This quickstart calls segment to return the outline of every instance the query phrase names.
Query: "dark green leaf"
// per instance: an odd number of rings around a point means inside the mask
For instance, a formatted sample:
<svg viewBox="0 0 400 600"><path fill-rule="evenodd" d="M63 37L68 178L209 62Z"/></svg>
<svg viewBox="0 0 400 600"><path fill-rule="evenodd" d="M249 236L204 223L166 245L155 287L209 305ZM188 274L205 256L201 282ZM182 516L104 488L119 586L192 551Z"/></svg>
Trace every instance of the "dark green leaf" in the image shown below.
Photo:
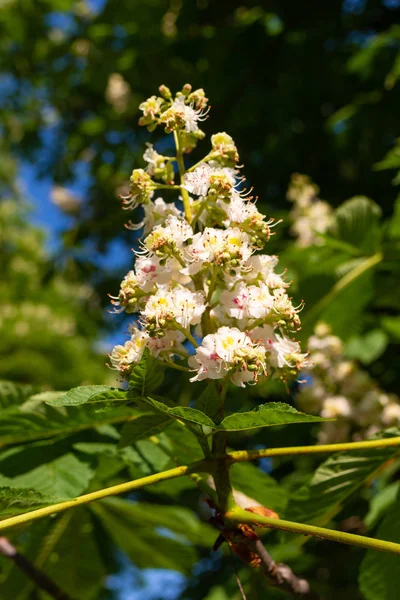
<svg viewBox="0 0 400 600"><path fill-rule="evenodd" d="M32 385L23 384L19 384L9 381L4 380L0 380L0 407L3 409L16 405L20 405L24 403L24 401L37 391L38 388Z"/></svg>
<svg viewBox="0 0 400 600"><path fill-rule="evenodd" d="M172 419L178 419L202 426L209 427L213 429L217 427L213 421L204 413L199 410L189 407L180 406L170 407L161 402L155 400L151 398L142 398L142 400L155 409L167 415Z"/></svg>
<svg viewBox="0 0 400 600"><path fill-rule="evenodd" d="M126 423L123 427L121 433L120 447L128 446L139 440L144 439L161 432L162 431L171 424L171 419L167 416L163 414L153 414L147 415L140 416Z"/></svg>
<svg viewBox="0 0 400 600"><path fill-rule="evenodd" d="M134 564L140 568L163 568L190 573L197 556L195 550L187 541L179 541L171 536L162 536L156 532L157 525L155 526L151 523L147 523L137 514L136 505L127 501L116 498L90 505L90 507L101 521L105 529L118 548L125 552ZM156 518L159 509L161 520L164 507L153 506Z"/></svg>
<svg viewBox="0 0 400 600"><path fill-rule="evenodd" d="M384 316L381 321L382 325L387 332L396 340L400 340L400 316Z"/></svg>
<svg viewBox="0 0 400 600"><path fill-rule="evenodd" d="M346 346L346 355L350 358L356 359L367 365L377 359L386 349L388 342L388 336L383 330L379 329L370 330L365 336L354 336L349 339Z"/></svg>
<svg viewBox="0 0 400 600"><path fill-rule="evenodd" d="M244 493L249 497L252 498L266 507L276 511L279 514L283 514L287 503L287 493L273 478L251 463L239 463L233 465L230 472L231 476L231 481L234 489Z"/></svg>
<svg viewBox="0 0 400 600"><path fill-rule="evenodd" d="M284 425L296 423L302 423L323 421L327 420L317 417L299 412L293 407L284 403L270 403L259 406L250 412L235 413L226 417L218 427L219 430L232 431L238 431L278 425Z"/></svg>
<svg viewBox="0 0 400 600"><path fill-rule="evenodd" d="M83 386L72 389L63 396L47 400L46 403L52 406L74 406L89 403L124 401L130 401L134 399L134 395L125 390L102 385L94 385L92 386Z"/></svg>
<svg viewBox="0 0 400 600"><path fill-rule="evenodd" d="M22 488L35 489L46 495L61 498L72 498L82 493L87 487L94 473L88 464L80 460L70 453L40 465L35 468L12 477L0 474L0 486L8 486L16 488ZM31 451L26 448L16 449L13 459L21 462L21 470L23 467L23 462L25 454ZM43 447L43 458L47 455L51 460L51 455L47 446ZM0 464L0 472L4 474L4 458Z"/></svg>
<svg viewBox="0 0 400 600"><path fill-rule="evenodd" d="M150 351L146 348L140 362L134 367L129 380L129 388L138 395L145 396L158 388L163 383L164 376L162 363L153 356Z"/></svg>
<svg viewBox="0 0 400 600"><path fill-rule="evenodd" d="M220 396L217 391L215 381L210 381L202 393L196 401L195 405L196 409L204 413L212 419L215 418L221 406L221 400Z"/></svg>
<svg viewBox="0 0 400 600"><path fill-rule="evenodd" d="M136 415L137 411L127 407L115 409L105 413L96 411L93 406L58 408L43 405L43 411L27 412L15 410L4 411L0 416L0 445L7 445L17 443L26 443L37 440L59 436L68 436L84 430L98 428L102 426L126 421Z"/></svg>
<svg viewBox="0 0 400 600"><path fill-rule="evenodd" d="M388 447L380 449L358 450L334 454L318 467L310 482L302 487L292 495L286 515L290 520L318 525L324 525L339 512L349 497L356 491L386 462L395 456L400 450L396 447ZM400 433L399 429L389 429L379 434L373 438L384 438L398 436Z"/></svg>
<svg viewBox="0 0 400 600"><path fill-rule="evenodd" d="M2 518L29 511L51 504L57 501L58 498L46 496L34 489L23 488L5 487L1 486L0 489L0 514Z"/></svg>
<svg viewBox="0 0 400 600"><path fill-rule="evenodd" d="M361 592L366 600L397 600L399 595L400 581L399 556L393 554L368 550L363 561L361 566L359 579ZM376 534L376 538L397 543L400 543L400 503L398 498L396 503L392 505L385 517Z"/></svg>
<svg viewBox="0 0 400 600"><path fill-rule="evenodd" d="M331 230L331 235L366 252L375 252L379 237L379 223L382 212L379 206L370 199L363 196L357 196L343 203L335 212L335 222Z"/></svg>

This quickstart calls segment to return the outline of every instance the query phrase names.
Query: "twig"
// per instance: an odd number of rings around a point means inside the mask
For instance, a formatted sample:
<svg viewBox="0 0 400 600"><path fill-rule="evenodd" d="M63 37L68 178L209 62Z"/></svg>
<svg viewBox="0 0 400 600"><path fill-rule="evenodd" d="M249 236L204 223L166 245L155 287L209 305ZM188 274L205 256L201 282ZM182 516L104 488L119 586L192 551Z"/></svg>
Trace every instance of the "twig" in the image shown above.
<svg viewBox="0 0 400 600"><path fill-rule="evenodd" d="M261 540L258 539L254 541L249 539L249 546L251 550L258 554L261 560L261 568L272 586L279 587L279 589L295 596L300 597L304 600L317 600L318 596L310 590L310 586L307 580L299 578L295 575L288 565L281 563L277 564L266 550Z"/></svg>
<svg viewBox="0 0 400 600"><path fill-rule="evenodd" d="M282 447L253 450L243 450L230 452L226 455L228 460L233 463L248 461L271 457L290 456L309 454L315 454L336 452L375 449L400 446L400 436L396 436L391 438L386 438L371 440L366 440L358 442L350 442L333 444L306 446Z"/></svg>
<svg viewBox="0 0 400 600"><path fill-rule="evenodd" d="M70 596L69 596L54 583L44 572L40 570L15 548L6 537L0 537L0 553L2 554L14 562L16 566L40 588L56 600L72 600Z"/></svg>
<svg viewBox="0 0 400 600"><path fill-rule="evenodd" d="M288 566L282 563L276 564L265 548L262 542L251 526L238 524L237 528L233 529L225 526L222 515L217 514L217 516L210 519L210 522L218 528L221 532L214 545L214 551L218 549L224 539L228 544L231 552L238 556L244 563L253 568L260 568L267 579L269 584L303 600L318 600L318 596L311 591L309 583L304 579L298 578ZM242 589L240 583L239 588L243 594Z"/></svg>
<svg viewBox="0 0 400 600"><path fill-rule="evenodd" d="M374 550L390 552L395 554L400 555L400 544L392 542L359 535L351 534L340 531L319 527L312 525L273 518L257 514L253 514L245 510L238 508L226 514L224 518L227 523L238 524L246 524L275 529L296 533L308 536L314 536L318 538Z"/></svg>

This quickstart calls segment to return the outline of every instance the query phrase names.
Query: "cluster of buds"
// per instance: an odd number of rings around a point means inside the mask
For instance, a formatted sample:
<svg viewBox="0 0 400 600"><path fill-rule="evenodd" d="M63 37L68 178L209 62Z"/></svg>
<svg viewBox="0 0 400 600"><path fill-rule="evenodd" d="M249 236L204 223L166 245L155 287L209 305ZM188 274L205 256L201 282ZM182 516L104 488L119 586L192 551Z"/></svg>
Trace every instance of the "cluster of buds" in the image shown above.
<svg viewBox="0 0 400 600"><path fill-rule="evenodd" d="M328 418L335 418L334 422L324 423L319 434L320 443L329 443L346 441L350 438L359 439L370 436L383 428L400 424L400 400L396 395L383 392L367 372L359 367L357 363L344 357L344 348L341 339L331 334L330 327L322 323L316 326L314 335L310 337L308 344L312 368L311 372L304 371L306 378L297 395L296 402L302 410Z"/></svg>
<svg viewBox="0 0 400 600"><path fill-rule="evenodd" d="M333 217L333 211L331 206L326 202L318 198L319 189L308 176L296 173L292 175L287 194L287 199L293 203L293 207L289 214L289 217L292 223L291 232L296 238L296 244L300 247L308 247L312 245L321 245L323 242L321 235L327 231L332 223Z"/></svg>
<svg viewBox="0 0 400 600"><path fill-rule="evenodd" d="M161 86L160 97L152 97L140 105L144 115L140 122L151 127L163 124L167 131L173 131L177 152L175 157L165 157L149 145L144 157L148 163L146 171L137 168L132 175L131 199L123 207L133 209L136 204L143 204L144 218L136 227L144 227L144 236L136 253L135 267L124 279L118 296L111 298L116 312L125 311L138 314L126 343L115 347L110 358L110 364L127 378L146 348L170 367L192 372L191 382L206 379L227 379L239 386L257 382L259 377L272 376L286 378L297 375L307 362L307 356L292 336L300 327L299 312L303 305L294 306L287 292L288 285L283 274L276 273L277 257L260 253L271 234L272 219L268 221L257 209L250 196L242 190L244 179L234 167L239 159L235 143L227 133L214 134L211 139L212 149L200 163L186 170L182 154L188 150L187 139L199 133L197 122L203 118L207 100L202 89L192 92L188 85L173 98L167 87ZM168 204L162 198L152 199L154 190L169 187L180 192L180 197ZM166 183L161 185L154 182L158 178ZM179 186L173 183L179 174Z"/></svg>

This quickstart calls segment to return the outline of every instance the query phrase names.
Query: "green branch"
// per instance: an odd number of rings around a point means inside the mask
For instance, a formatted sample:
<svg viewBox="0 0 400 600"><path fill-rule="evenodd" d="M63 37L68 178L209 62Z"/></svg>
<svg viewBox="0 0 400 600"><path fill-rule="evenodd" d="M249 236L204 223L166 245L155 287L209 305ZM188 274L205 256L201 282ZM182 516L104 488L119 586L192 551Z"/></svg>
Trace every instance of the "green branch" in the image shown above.
<svg viewBox="0 0 400 600"><path fill-rule="evenodd" d="M228 460L234 463L254 460L271 457L280 456L314 454L357 450L400 446L400 436L384 439L354 442L320 445L275 448L254 450L249 450L235 451L227 453Z"/></svg>
<svg viewBox="0 0 400 600"><path fill-rule="evenodd" d="M245 524L255 525L260 524L270 528L277 529L310 536L314 536L332 541L374 550L385 551L400 555L400 544L342 532L305 524L282 520L251 513L242 509L236 508L225 515L225 521L234 524Z"/></svg>
<svg viewBox="0 0 400 600"><path fill-rule="evenodd" d="M5 519L0 522L0 532L18 525L26 524L44 517L59 513L69 509L111 496L118 495L156 483L184 476L198 471L209 472L209 463L206 461L200 461L187 466L181 466L135 480L113 486L83 495L73 499L58 503Z"/></svg>

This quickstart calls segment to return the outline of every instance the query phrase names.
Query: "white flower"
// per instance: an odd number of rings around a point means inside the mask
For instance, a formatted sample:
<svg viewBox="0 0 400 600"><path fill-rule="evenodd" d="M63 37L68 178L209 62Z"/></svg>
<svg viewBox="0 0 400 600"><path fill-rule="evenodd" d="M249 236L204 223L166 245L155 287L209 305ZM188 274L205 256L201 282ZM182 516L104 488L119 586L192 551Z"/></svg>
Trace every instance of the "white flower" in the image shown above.
<svg viewBox="0 0 400 600"><path fill-rule="evenodd" d="M129 371L132 367L140 361L149 338L148 334L134 327L130 329L131 335L131 339L127 341L124 345L116 345L110 355L110 360L112 368L117 369L123 372Z"/></svg>
<svg viewBox="0 0 400 600"><path fill-rule="evenodd" d="M143 158L148 164L147 168L146 166L146 171L150 176L154 176L156 169L159 168L161 169L165 167L165 161L163 160L163 156L158 153L154 148L152 144L148 143L146 144L147 148L143 154Z"/></svg>
<svg viewBox="0 0 400 600"><path fill-rule="evenodd" d="M393 401L391 401L384 407L382 415L382 421L386 427L387 426L397 424L400 422L400 403Z"/></svg>
<svg viewBox="0 0 400 600"><path fill-rule="evenodd" d="M258 327L250 330L249 334L252 340L257 343L262 343L267 350L271 350L274 343L277 342L273 327L269 325L263 325L262 327Z"/></svg>
<svg viewBox="0 0 400 600"><path fill-rule="evenodd" d="M174 100L174 101L170 109L174 112L182 114L183 118L185 122L185 131L188 133L195 133L199 130L197 122L203 120L205 115L204 111L200 110L196 110L191 106L185 104L185 100L184 96L180 96Z"/></svg>
<svg viewBox="0 0 400 600"><path fill-rule="evenodd" d="M186 328L191 325L195 325L200 322L201 316L205 309L204 293L200 292L193 292L182 286L178 286L171 290L164 286L159 286L157 292L152 296L148 300L142 314L148 323L155 323L157 328L163 328L170 324L177 323Z"/></svg>
<svg viewBox="0 0 400 600"><path fill-rule="evenodd" d="M181 352L185 352L185 349L182 343L185 339L184 334L179 331L173 330L167 330L164 337L159 337L149 338L147 345L153 355L160 358L161 360L166 359L170 359L176 351Z"/></svg>
<svg viewBox="0 0 400 600"><path fill-rule="evenodd" d="M212 171L211 167L206 163L201 163L194 171L186 173L183 179L184 183L183 186L186 190L195 195L202 196L206 196L210 185L210 174Z"/></svg>
<svg viewBox="0 0 400 600"><path fill-rule="evenodd" d="M324 400L323 405L321 412L321 416L324 418L350 417L352 412L351 404L347 398L343 396L332 396Z"/></svg>
<svg viewBox="0 0 400 600"><path fill-rule="evenodd" d="M176 252L182 247L184 242L193 236L193 230L187 221L174 215L169 215L166 220L164 225L159 225L153 228L152 232L147 237L144 241L144 248L150 252L155 253L159 256L166 253L169 254Z"/></svg>
<svg viewBox="0 0 400 600"><path fill-rule="evenodd" d="M258 375L265 372L265 350L253 343L251 339L243 332L236 328L222 327L215 333L205 336L201 345L196 350L196 354L189 359L189 365L198 372L190 381L196 381L208 378L213 379L220 379L231 373L231 381L236 385L243 387L245 382L256 381Z"/></svg>
<svg viewBox="0 0 400 600"><path fill-rule="evenodd" d="M229 228L225 230L211 228L207 228L201 233L195 234L192 239L192 243L186 248L186 256L189 263L188 271L192 274L196 273L203 267L205 263L214 264L218 266L225 266L230 269L236 269L243 265L250 257L253 251L249 240L249 236L238 228Z"/></svg>
<svg viewBox="0 0 400 600"><path fill-rule="evenodd" d="M275 334L276 340L272 345L270 359L271 363L274 367L281 368L287 366L291 368L295 368L304 363L307 356L307 354L301 354L300 346L299 343L279 334Z"/></svg>
<svg viewBox="0 0 400 600"><path fill-rule="evenodd" d="M274 298L270 293L268 286L264 284L260 284L260 286L247 286L241 281L237 290L231 292L225 291L221 294L220 301L225 308L229 316L236 319L251 318L259 319L264 318L269 315L274 303Z"/></svg>

